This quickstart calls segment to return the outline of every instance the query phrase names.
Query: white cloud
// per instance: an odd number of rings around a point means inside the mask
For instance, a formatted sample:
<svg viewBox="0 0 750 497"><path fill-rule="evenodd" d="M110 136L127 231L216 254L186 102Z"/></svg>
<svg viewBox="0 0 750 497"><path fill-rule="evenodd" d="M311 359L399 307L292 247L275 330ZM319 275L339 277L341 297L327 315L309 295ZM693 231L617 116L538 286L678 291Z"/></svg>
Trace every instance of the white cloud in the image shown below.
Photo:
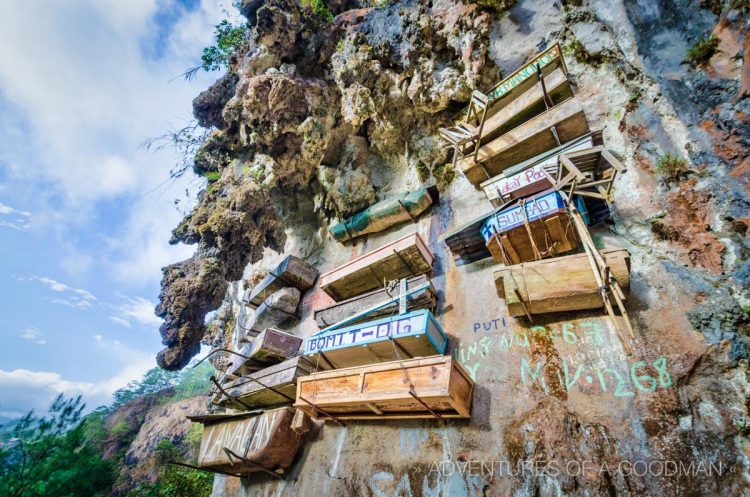
<svg viewBox="0 0 750 497"><path fill-rule="evenodd" d="M115 224L118 238L107 253L97 250L83 238L73 243L82 263L62 261L71 274L95 269L98 264L112 269L112 277L133 287L158 282L162 266L191 255L192 248L168 246L169 231L182 217L169 203L180 196L193 177L176 182L163 198L153 191L168 178L168 172L176 161L176 152L167 149L152 153L138 146L147 138L162 135L171 125L180 126L191 120L191 100L221 74L201 74L190 84L176 77L199 63L202 48L212 43L213 27L224 15L219 1L204 0L191 12L176 0L83 0L56 2L26 0L22 2L0 2L0 46L15 47L0 57L0 164L15 195L26 195L34 213L34 227L37 231L53 233L63 242L72 228L90 229L92 221ZM111 202L118 211L108 213L109 219L99 218L97 210L101 202ZM0 226L11 223L0 217ZM173 19L165 26L164 18Z"/></svg>
<svg viewBox="0 0 750 497"><path fill-rule="evenodd" d="M0 220L0 227L5 227L21 231L27 230L30 226L32 216L30 212L22 211L0 202L0 213L3 217Z"/></svg>
<svg viewBox="0 0 750 497"><path fill-rule="evenodd" d="M22 280L36 281L41 283L55 292L64 294L63 296L51 299L51 303L64 305L76 309L86 309L91 307L98 300L95 296L85 289L75 288L48 277L44 276L32 276L28 278L22 278Z"/></svg>
<svg viewBox="0 0 750 497"><path fill-rule="evenodd" d="M44 334L38 328L31 326L27 326L21 334L20 337L33 342L40 345L46 345L46 339L44 339Z"/></svg>
<svg viewBox="0 0 750 497"><path fill-rule="evenodd" d="M111 356L113 361L121 365L120 369L113 376L94 382L69 381L56 372L17 369L9 371L0 369L0 412L9 417L18 417L33 409L39 412L45 412L55 397L61 393L68 397L82 395L89 409L110 403L113 393L135 379L140 379L147 370L155 366L155 358L150 354L134 350L116 340L110 341L98 334L95 339L102 352Z"/></svg>
<svg viewBox="0 0 750 497"><path fill-rule="evenodd" d="M163 321L154 314L155 304L145 298L139 297L134 298L122 296L122 302L116 305L110 306L115 313L109 318L118 323L129 328L134 324L139 324L147 326L156 327L160 326Z"/></svg>

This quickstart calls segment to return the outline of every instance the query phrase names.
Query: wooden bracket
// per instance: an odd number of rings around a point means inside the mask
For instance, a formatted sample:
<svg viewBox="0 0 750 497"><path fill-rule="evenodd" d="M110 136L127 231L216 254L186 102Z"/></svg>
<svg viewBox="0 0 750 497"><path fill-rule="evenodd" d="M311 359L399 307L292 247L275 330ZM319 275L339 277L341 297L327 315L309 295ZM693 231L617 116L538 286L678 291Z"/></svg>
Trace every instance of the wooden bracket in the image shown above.
<svg viewBox="0 0 750 497"><path fill-rule="evenodd" d="M299 399L311 406L315 410L320 412L344 428L347 425L341 420L332 414L331 414L320 408L313 403L303 397L299 394Z"/></svg>

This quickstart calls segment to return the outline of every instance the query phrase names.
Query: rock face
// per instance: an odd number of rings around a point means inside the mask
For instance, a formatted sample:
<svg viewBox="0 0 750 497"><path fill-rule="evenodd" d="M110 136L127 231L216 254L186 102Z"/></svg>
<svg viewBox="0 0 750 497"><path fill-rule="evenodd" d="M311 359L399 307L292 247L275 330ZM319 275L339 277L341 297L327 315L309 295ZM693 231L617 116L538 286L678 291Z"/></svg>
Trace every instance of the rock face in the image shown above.
<svg viewBox="0 0 750 497"><path fill-rule="evenodd" d="M324 272L416 229L436 257L432 280L439 296L436 316L451 339L450 350L477 382L472 420L443 426L430 420L322 426L284 480L216 478L214 496L278 495L473 496L617 496L750 495L750 426L747 340L750 329L750 243L749 239L750 117L747 4L741 3L670 1L496 2L503 12L484 5L446 0L359 5L352 2L326 2L336 16L331 21L293 0L244 1L241 7L253 26L246 53L238 54L229 73L195 100L196 119L215 130L196 156L196 172L216 172L194 211L174 231L174 241L198 245L194 258L165 268L158 314L166 319L161 331L166 348L158 357L163 368L182 368L204 343L237 350L250 318L240 298L285 253L301 256ZM629 168L616 182L612 224L596 228L594 235L605 247L626 247L632 255L631 297L627 305L637 335L627 356L610 320L600 311L543 316L533 323L509 317L494 288L491 262L457 267L440 236L492 209L483 194L453 170L436 132L464 107L473 89L485 89L554 42L562 43L570 75L592 129L603 129L605 145ZM416 223L341 246L327 236L327 226L388 196L434 182L441 188L441 203ZM300 321L292 331L301 337L317 330L311 311L331 303L316 286L301 298ZM719 38L718 49L698 68L685 62L688 51L707 32ZM208 328L204 316L221 306ZM222 368L228 358L216 356L215 364Z"/></svg>

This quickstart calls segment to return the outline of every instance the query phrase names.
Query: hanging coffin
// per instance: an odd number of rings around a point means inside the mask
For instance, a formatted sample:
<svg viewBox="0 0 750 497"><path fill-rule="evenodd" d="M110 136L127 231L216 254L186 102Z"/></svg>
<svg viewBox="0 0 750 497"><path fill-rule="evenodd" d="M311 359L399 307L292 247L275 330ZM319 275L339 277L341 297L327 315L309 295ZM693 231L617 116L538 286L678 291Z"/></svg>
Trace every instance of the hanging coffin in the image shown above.
<svg viewBox="0 0 750 497"><path fill-rule="evenodd" d="M451 356L434 356L316 373L299 379L295 407L306 412L316 419L331 419L328 415L344 420L440 418L470 418L472 401L475 385L468 373Z"/></svg>
<svg viewBox="0 0 750 497"><path fill-rule="evenodd" d="M409 221L413 222L433 204L438 202L439 196L437 187L433 186L415 191L400 194L377 203L349 218L331 227L329 231L337 241L344 242L363 235L383 231L393 226Z"/></svg>
<svg viewBox="0 0 750 497"><path fill-rule="evenodd" d="M203 423L204 427L198 459L199 466L206 470L240 476L259 471L269 472L279 476L291 465L302 443L304 436L291 429L296 410L290 407L284 407L279 409L264 412L254 411L239 414L195 416L188 417L191 421Z"/></svg>
<svg viewBox="0 0 750 497"><path fill-rule="evenodd" d="M580 242L560 194L555 191L547 191L516 203L494 214L482 226L480 232L490 253L496 261L509 265L535 260L568 252L578 247Z"/></svg>
<svg viewBox="0 0 750 497"><path fill-rule="evenodd" d="M534 314L602 308L603 304L599 287L588 256L583 253L570 255L504 267L494 272L495 283L498 295L505 300L510 316L522 316L527 313ZM614 277L624 291L628 288L630 280L630 259L627 249L608 249L601 252Z"/></svg>
<svg viewBox="0 0 750 497"><path fill-rule="evenodd" d="M228 396L218 390L211 401L216 405L238 409L247 409L273 406L291 402L295 395L297 379L315 371L315 367L310 361L303 357L296 357L225 383L222 387Z"/></svg>
<svg viewBox="0 0 750 497"><path fill-rule="evenodd" d="M243 349L243 354L249 357L254 361L265 364L274 364L290 358L296 356L303 339L274 328L268 328L255 337L246 349Z"/></svg>
<svg viewBox="0 0 750 497"><path fill-rule="evenodd" d="M565 142L573 140L588 133L589 127L583 108L575 96L565 100L503 134L479 148L476 156L467 156L461 162L460 168L469 181L477 185L515 164L550 150Z"/></svg>
<svg viewBox="0 0 750 497"><path fill-rule="evenodd" d="M537 157L512 167L489 180L485 181L480 185L488 199L494 207L501 207L511 200L541 192L554 186L548 177L557 178L559 157L562 153L582 150L591 148L595 140L595 135L601 136L601 131L575 140L544 154L541 158Z"/></svg>
<svg viewBox="0 0 750 497"><path fill-rule="evenodd" d="M322 329L335 324L343 320L351 317L367 309L375 307L391 298L399 295L400 291L399 284L391 289L381 288L347 300L316 310L314 314L317 325ZM436 291L425 274L407 279L407 290L428 283L428 288L407 296L407 310L428 309L434 309L436 302ZM349 324L354 324L368 320L372 320L380 317L395 314L398 310L399 302L393 302L378 309L355 321L350 321Z"/></svg>
<svg viewBox="0 0 750 497"><path fill-rule="evenodd" d="M418 234L413 233L354 259L339 267L321 275L320 280L320 287L337 302L383 287L387 281L428 273L431 269L434 258Z"/></svg>
<svg viewBox="0 0 750 497"><path fill-rule="evenodd" d="M332 369L370 364L398 359L443 354L447 348L448 340L442 329L430 311L425 309L328 331L324 331L306 338L304 346L304 355L314 363L324 369Z"/></svg>
<svg viewBox="0 0 750 497"><path fill-rule="evenodd" d="M314 283L318 275L318 270L314 267L297 257L290 255L283 259L279 265L275 268L258 284L251 290L244 300L245 304L253 308L260 306L267 298L280 289L288 287L293 287L303 292L311 287Z"/></svg>

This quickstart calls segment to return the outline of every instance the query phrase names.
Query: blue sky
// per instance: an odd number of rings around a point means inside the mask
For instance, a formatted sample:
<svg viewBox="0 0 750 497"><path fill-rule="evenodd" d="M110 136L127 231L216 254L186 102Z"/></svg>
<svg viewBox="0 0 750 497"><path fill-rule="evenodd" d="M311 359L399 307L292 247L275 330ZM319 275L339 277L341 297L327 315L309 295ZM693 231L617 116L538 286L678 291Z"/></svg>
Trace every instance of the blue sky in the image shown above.
<svg viewBox="0 0 750 497"><path fill-rule="evenodd" d="M159 321L152 313L159 292L160 267L190 256L193 247L168 246L170 231L182 216L173 202L180 198L179 209L189 208L202 181L191 176L174 183L167 181L176 157L170 149L151 153L140 146L143 141L191 121L191 99L220 75L202 73L191 83L175 77L199 63L201 49L212 42L213 26L223 18L231 3L205 0L28 0L0 3L0 157L0 387L0 417L19 415L30 408L43 409L57 393L83 394L91 407L108 402L112 392L155 365L155 354L160 348Z"/></svg>

